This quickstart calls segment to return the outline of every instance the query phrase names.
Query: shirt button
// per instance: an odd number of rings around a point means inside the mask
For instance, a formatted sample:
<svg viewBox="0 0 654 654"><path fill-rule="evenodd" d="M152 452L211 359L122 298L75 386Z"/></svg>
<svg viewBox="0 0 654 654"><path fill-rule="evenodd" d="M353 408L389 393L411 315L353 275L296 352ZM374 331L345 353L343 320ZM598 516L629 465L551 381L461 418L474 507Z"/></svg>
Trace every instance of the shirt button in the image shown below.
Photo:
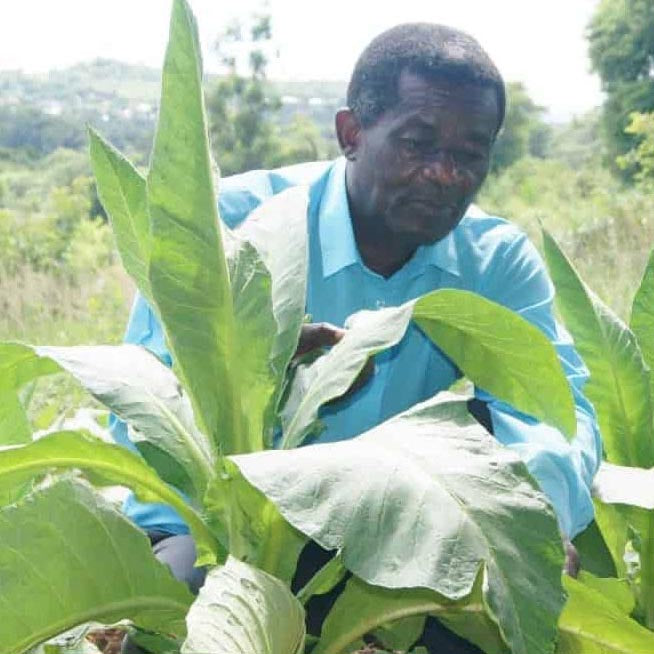
<svg viewBox="0 0 654 654"><path fill-rule="evenodd" d="M385 301L381 299L377 299L375 303L376 308L382 308L386 306Z"/></svg>

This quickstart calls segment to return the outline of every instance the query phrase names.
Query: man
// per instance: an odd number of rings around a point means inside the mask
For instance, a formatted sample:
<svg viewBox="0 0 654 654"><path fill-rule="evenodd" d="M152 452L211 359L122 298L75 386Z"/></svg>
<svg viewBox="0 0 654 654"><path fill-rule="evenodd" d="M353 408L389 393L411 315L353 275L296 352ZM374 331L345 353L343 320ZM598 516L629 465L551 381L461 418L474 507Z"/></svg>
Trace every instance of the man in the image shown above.
<svg viewBox="0 0 654 654"><path fill-rule="evenodd" d="M588 375L567 334L556 325L552 313L553 288L538 253L521 232L503 220L481 214L470 205L488 173L491 151L505 114L505 90L500 74L475 39L455 30L429 23L397 26L374 39L358 60L348 87L347 105L336 114L336 132L343 157L332 164L307 164L273 172L257 171L223 180L219 203L221 218L232 227L242 221L262 200L296 183L310 183L308 313L317 324L306 327L300 345L303 350L337 341L346 318L355 311L399 304L440 287L468 289L509 307L539 327L554 342L573 390L577 406L578 434L570 444L554 429L533 420L477 389L476 413L500 442L518 451L554 506L566 543L591 521L593 511L589 488L602 452L593 410L580 391ZM375 370L368 382L322 412L326 428L319 442L350 438L450 386L459 375L457 368L414 326L397 347L375 358ZM176 575L197 585L202 578L189 579L195 554L185 526L171 510L158 505L141 505L130 499L125 507L128 514L152 535L159 556L171 564ZM170 363L159 325L142 299L136 301L126 339L144 345ZM452 639L431 623L423 640L432 651L479 651ZM123 425L113 422L115 438L129 446ZM573 564L573 548L569 549L569 566Z"/></svg>

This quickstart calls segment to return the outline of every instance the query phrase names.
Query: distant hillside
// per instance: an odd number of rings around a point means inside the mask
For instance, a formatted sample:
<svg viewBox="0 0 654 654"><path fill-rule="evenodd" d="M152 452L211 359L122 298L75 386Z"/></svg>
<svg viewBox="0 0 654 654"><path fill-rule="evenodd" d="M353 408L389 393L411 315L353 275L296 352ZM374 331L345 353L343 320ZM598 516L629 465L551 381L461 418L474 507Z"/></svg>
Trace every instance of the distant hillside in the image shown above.
<svg viewBox="0 0 654 654"><path fill-rule="evenodd" d="M156 119L160 79L160 70L109 60L100 59L44 74L29 74L13 71L0 71L0 148L22 148L39 156L49 153L58 147L80 148L86 144L85 124L94 125L118 147L137 155L146 156L149 150ZM315 121L324 135L332 135L334 110L344 102L345 83L315 81L271 83L282 99L281 122L287 122L297 113L306 114ZM211 76L205 81L208 87L217 79Z"/></svg>

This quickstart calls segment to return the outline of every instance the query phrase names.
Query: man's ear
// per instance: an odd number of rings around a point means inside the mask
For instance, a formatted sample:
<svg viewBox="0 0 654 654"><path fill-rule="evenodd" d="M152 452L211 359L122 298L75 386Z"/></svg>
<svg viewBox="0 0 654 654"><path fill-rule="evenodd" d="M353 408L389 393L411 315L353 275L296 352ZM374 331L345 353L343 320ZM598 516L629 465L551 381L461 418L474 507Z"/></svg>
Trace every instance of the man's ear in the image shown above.
<svg viewBox="0 0 654 654"><path fill-rule="evenodd" d="M361 141L362 129L359 122L352 111L348 108L344 108L337 111L335 118L335 128L340 148L344 156L349 160L355 160Z"/></svg>

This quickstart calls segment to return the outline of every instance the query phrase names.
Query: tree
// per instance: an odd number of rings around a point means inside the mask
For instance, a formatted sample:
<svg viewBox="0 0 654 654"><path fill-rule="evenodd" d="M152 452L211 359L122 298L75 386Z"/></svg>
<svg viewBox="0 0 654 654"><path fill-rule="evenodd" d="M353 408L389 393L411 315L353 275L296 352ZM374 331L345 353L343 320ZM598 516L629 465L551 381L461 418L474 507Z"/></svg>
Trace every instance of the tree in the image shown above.
<svg viewBox="0 0 654 654"><path fill-rule="evenodd" d="M600 76L606 96L603 119L604 132L611 164L617 156L624 155L639 144L642 138L639 134L626 130L632 112L648 112L654 110L654 3L650 0L602 0L588 27L589 52L593 68ZM627 167L624 174L631 178L635 172L634 167Z"/></svg>
<svg viewBox="0 0 654 654"><path fill-rule="evenodd" d="M528 94L522 82L512 82L507 85L507 106L506 117L493 151L492 170L497 172L509 166L516 161L528 155L543 158L547 153L550 136L550 128L542 119L544 108L534 103Z"/></svg>
<svg viewBox="0 0 654 654"><path fill-rule="evenodd" d="M630 151L625 155L618 158L617 162L620 167L635 170L634 179L642 185L646 190L654 190L654 112L648 114L638 113L633 113L630 118L631 122L626 129L627 133L641 138L640 142L637 147Z"/></svg>
<svg viewBox="0 0 654 654"><path fill-rule="evenodd" d="M267 78L268 56L265 51L271 49L272 30L269 14L255 17L245 37L242 23L235 23L226 29L216 42L216 49L227 74L220 78L208 95L207 103L213 154L221 163L221 174L228 175L259 168L273 168L281 165L325 158L331 154L315 124L306 116L295 115L287 125L280 125L281 100ZM247 59L247 74L241 74L243 58Z"/></svg>

